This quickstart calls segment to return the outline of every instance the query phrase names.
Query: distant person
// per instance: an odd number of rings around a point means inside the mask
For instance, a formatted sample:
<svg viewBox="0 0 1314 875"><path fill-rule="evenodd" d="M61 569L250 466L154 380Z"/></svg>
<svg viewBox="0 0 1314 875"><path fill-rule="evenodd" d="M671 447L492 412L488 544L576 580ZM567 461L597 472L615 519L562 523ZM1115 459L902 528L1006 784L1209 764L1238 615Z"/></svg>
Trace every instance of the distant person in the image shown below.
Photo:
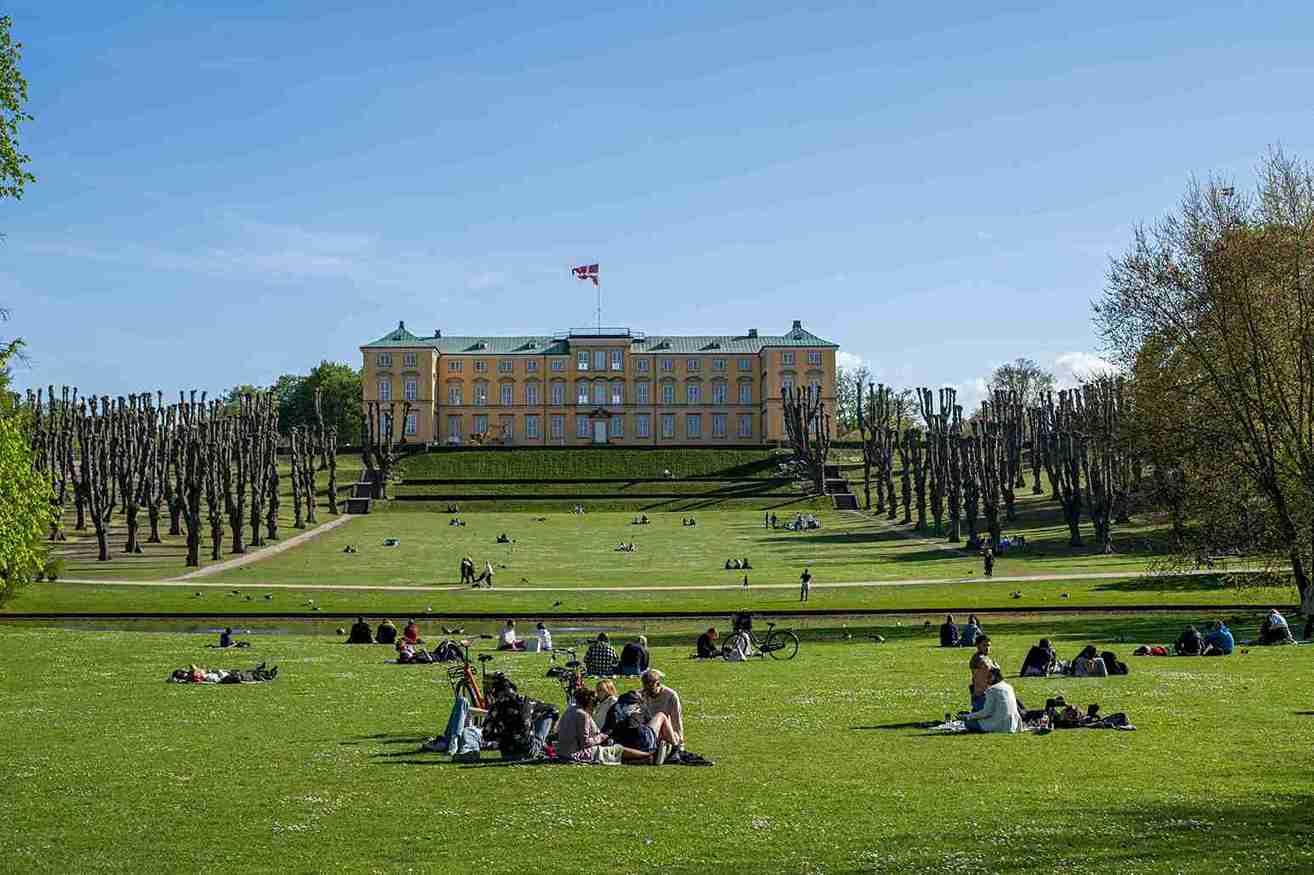
<svg viewBox="0 0 1314 875"><path fill-rule="evenodd" d="M494 585L494 570L490 560L486 560L484 571L473 581L476 586L482 583L486 584L487 588L491 589Z"/></svg>
<svg viewBox="0 0 1314 875"><path fill-rule="evenodd" d="M1055 671L1058 662L1056 652L1048 639L1040 639L1038 643L1029 650L1019 673L1024 677L1046 677Z"/></svg>
<svg viewBox="0 0 1314 875"><path fill-rule="evenodd" d="M352 644L370 644L374 643L371 627L365 621L363 617L358 617L356 621L350 629L347 643Z"/></svg>
<svg viewBox="0 0 1314 875"><path fill-rule="evenodd" d="M808 602L811 586L812 576L809 568L806 568L800 576L800 603Z"/></svg>
<svg viewBox="0 0 1314 875"><path fill-rule="evenodd" d="M985 693L989 686L989 674L991 670L998 670L998 666L990 656L991 648L990 638L984 634L975 639L976 651L969 661L970 683L970 698L972 711L978 711L983 707Z"/></svg>
<svg viewBox="0 0 1314 875"><path fill-rule="evenodd" d="M620 655L620 675L624 677L638 677L649 668L649 652L647 648L647 640L645 636L640 635L633 641L626 644Z"/></svg>
<svg viewBox="0 0 1314 875"><path fill-rule="evenodd" d="M1180 656L1194 656L1201 655L1204 649L1204 641L1202 636L1194 625L1187 625L1182 633L1174 644L1174 652Z"/></svg>
<svg viewBox="0 0 1314 875"><path fill-rule="evenodd" d="M462 557L460 564L461 583L464 585L473 583L475 575L473 559L467 557Z"/></svg>
<svg viewBox="0 0 1314 875"><path fill-rule="evenodd" d="M773 512L770 516L770 526L774 531L778 526L778 520L777 515Z"/></svg>
<svg viewBox="0 0 1314 875"><path fill-rule="evenodd" d="M517 637L514 619L508 619L505 624L499 635L497 649L501 651L521 651L525 649L525 643Z"/></svg>
<svg viewBox="0 0 1314 875"><path fill-rule="evenodd" d="M988 545L983 552L984 576L988 577L992 577L995 560L994 550Z"/></svg>
<svg viewBox="0 0 1314 875"><path fill-rule="evenodd" d="M1097 648L1093 645L1087 645L1073 661L1073 677L1108 677L1109 673L1107 665L1098 654Z"/></svg>
<svg viewBox="0 0 1314 875"><path fill-rule="evenodd" d="M946 615L945 622L940 625L939 630L939 639L941 647L956 647L959 645L960 637L959 629L952 615Z"/></svg>
<svg viewBox="0 0 1314 875"><path fill-rule="evenodd" d="M549 651L553 650L551 634L543 622L538 622L536 628L536 632L538 639L538 647L539 651Z"/></svg>
<svg viewBox="0 0 1314 875"><path fill-rule="evenodd" d="M1266 618L1262 621L1259 632L1259 645L1270 645L1294 643L1294 639L1290 631L1287 620L1275 609L1271 609Z"/></svg>
<svg viewBox="0 0 1314 875"><path fill-rule="evenodd" d="M746 557L742 559L741 566L741 570L751 570L752 568L751 564L748 558Z"/></svg>
<svg viewBox="0 0 1314 875"><path fill-rule="evenodd" d="M969 732L982 733L1019 733L1022 728L1022 720L1015 692L1012 687L1003 680L1002 672L997 666L989 670L986 677L987 688L982 698L982 705L967 715L964 721Z"/></svg>
<svg viewBox="0 0 1314 875"><path fill-rule="evenodd" d="M960 637L960 646L967 647L975 646L976 640L983 632L979 622L974 614L971 614L967 623L963 628Z"/></svg>
<svg viewBox="0 0 1314 875"><path fill-rule="evenodd" d="M375 633L375 639L377 643L390 645L395 643L397 638L398 632L397 628L390 619L385 619L379 625Z"/></svg>
<svg viewBox="0 0 1314 875"><path fill-rule="evenodd" d="M714 658L719 656L719 648L716 642L718 635L715 627L709 627L706 631L698 637L696 644L696 657L700 659Z"/></svg>
<svg viewBox="0 0 1314 875"><path fill-rule="evenodd" d="M605 632L600 632L594 642L590 644L584 659L586 673L595 676L607 677L614 676L619 662L618 657Z"/></svg>
<svg viewBox="0 0 1314 875"><path fill-rule="evenodd" d="M232 639L232 627L227 627L220 633L219 640L219 648L226 648L233 647L234 643Z"/></svg>
<svg viewBox="0 0 1314 875"><path fill-rule="evenodd" d="M419 629L414 619L410 619L403 630L403 637L405 641L413 645L420 642Z"/></svg>
<svg viewBox="0 0 1314 875"><path fill-rule="evenodd" d="M1221 619L1213 622L1210 629L1204 634L1203 639L1205 647L1202 655L1213 656L1222 656L1229 655L1233 652L1235 644L1233 635Z"/></svg>

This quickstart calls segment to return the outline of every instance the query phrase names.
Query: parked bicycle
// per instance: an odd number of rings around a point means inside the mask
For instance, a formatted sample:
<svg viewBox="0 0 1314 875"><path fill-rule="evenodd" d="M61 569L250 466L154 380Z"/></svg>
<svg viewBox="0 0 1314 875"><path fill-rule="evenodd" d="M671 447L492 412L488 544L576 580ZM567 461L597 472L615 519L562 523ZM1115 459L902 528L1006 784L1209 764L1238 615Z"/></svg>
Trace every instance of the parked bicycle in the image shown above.
<svg viewBox="0 0 1314 875"><path fill-rule="evenodd" d="M554 663L553 667L548 670L548 676L557 678L562 686L567 707L573 705L576 691L584 687L583 674L583 668L574 649L560 648L559 652L569 655L569 659L561 666L555 665L557 651L553 651L552 659Z"/></svg>
<svg viewBox="0 0 1314 875"><path fill-rule="evenodd" d="M727 659L735 649L735 640L738 635L746 635L757 656L764 657L768 655L777 660L791 660L797 655L800 643L798 636L792 629L776 629L774 622L767 622L768 630L765 636L760 639L754 635L752 627L752 615L745 613L739 613L732 618L733 632L722 645L722 656Z"/></svg>
<svg viewBox="0 0 1314 875"><path fill-rule="evenodd" d="M461 657L460 663L448 669L448 675L455 695L466 699L472 708L485 709L487 705L484 690L487 684L486 664L494 658L491 654L480 654L477 658L480 663L480 676L476 676L473 665L469 657L469 645L465 643L452 642L457 644Z"/></svg>

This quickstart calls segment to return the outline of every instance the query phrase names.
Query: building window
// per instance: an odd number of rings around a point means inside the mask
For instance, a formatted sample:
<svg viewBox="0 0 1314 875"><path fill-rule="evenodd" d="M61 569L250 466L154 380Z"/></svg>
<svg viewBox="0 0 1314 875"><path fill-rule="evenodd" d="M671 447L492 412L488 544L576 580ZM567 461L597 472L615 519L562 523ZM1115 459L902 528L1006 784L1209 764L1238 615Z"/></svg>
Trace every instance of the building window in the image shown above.
<svg viewBox="0 0 1314 875"><path fill-rule="evenodd" d="M564 435L564 415L551 415L550 424L550 436L554 439L561 439Z"/></svg>
<svg viewBox="0 0 1314 875"><path fill-rule="evenodd" d="M499 425L501 434L498 436L505 441L510 442L514 440L515 433L514 428L514 416L501 416Z"/></svg>
<svg viewBox="0 0 1314 875"><path fill-rule="evenodd" d="M535 439L539 438L539 416L535 415L527 415L525 418L525 433L527 438L531 439Z"/></svg>
<svg viewBox="0 0 1314 875"><path fill-rule="evenodd" d="M487 433L488 427L488 415L479 414L474 416L474 420L473 425L475 434L483 435Z"/></svg>
<svg viewBox="0 0 1314 875"><path fill-rule="evenodd" d="M449 385L448 390L448 405L459 406L463 405L463 389L461 385Z"/></svg>
<svg viewBox="0 0 1314 875"><path fill-rule="evenodd" d="M380 401L391 401L391 381L385 379L378 382L378 397Z"/></svg>
<svg viewBox="0 0 1314 875"><path fill-rule="evenodd" d="M695 383L691 383L686 386L686 403L691 404L696 404L700 403L701 397L701 386Z"/></svg>
<svg viewBox="0 0 1314 875"><path fill-rule="evenodd" d="M539 361L531 359L526 361L526 368L527 372L537 372L539 369Z"/></svg>
<svg viewBox="0 0 1314 875"><path fill-rule="evenodd" d="M752 435L752 418L751 414L741 414L738 418L738 429L737 433L739 438L750 438Z"/></svg>
<svg viewBox="0 0 1314 875"><path fill-rule="evenodd" d="M623 370L623 354L621 349L612 349L610 355L610 366L612 371L619 371Z"/></svg>
<svg viewBox="0 0 1314 875"><path fill-rule="evenodd" d="M578 405L584 405L588 404L589 396L589 384L585 381L579 381L576 385L576 396Z"/></svg>
<svg viewBox="0 0 1314 875"><path fill-rule="evenodd" d="M725 382L714 382L712 385L712 393L711 400L713 404L719 405L726 403L726 396L727 388Z"/></svg>
<svg viewBox="0 0 1314 875"><path fill-rule="evenodd" d="M701 367L701 362L699 359L691 358L687 360L686 366L688 371L698 371Z"/></svg>
<svg viewBox="0 0 1314 875"><path fill-rule="evenodd" d="M712 438L726 438L727 419L726 414L712 414Z"/></svg>
<svg viewBox="0 0 1314 875"><path fill-rule="evenodd" d="M463 371L463 362L460 360L452 359L448 361L448 367L449 373L458 373Z"/></svg>
<svg viewBox="0 0 1314 875"><path fill-rule="evenodd" d="M411 413L406 416L404 426L404 433L407 435L412 436L417 433L417 423L418 417L416 413Z"/></svg>
<svg viewBox="0 0 1314 875"><path fill-rule="evenodd" d="M663 371L673 371L673 359L669 358L662 358L660 365L660 369Z"/></svg>
<svg viewBox="0 0 1314 875"><path fill-rule="evenodd" d="M417 400L418 394L418 384L416 379L412 378L407 378L404 383L404 399L408 401L413 401Z"/></svg>
<svg viewBox="0 0 1314 875"><path fill-rule="evenodd" d="M507 359L498 360L498 373L512 373L514 364L513 360Z"/></svg>
<svg viewBox="0 0 1314 875"><path fill-rule="evenodd" d="M726 370L727 363L725 358L719 358L713 360L713 370L723 371Z"/></svg>
<svg viewBox="0 0 1314 875"><path fill-rule="evenodd" d="M782 392L794 390L794 376L781 376L781 386Z"/></svg>
<svg viewBox="0 0 1314 875"><path fill-rule="evenodd" d="M637 414L635 417L635 436L639 438L645 438L649 437L649 414Z"/></svg>
<svg viewBox="0 0 1314 875"><path fill-rule="evenodd" d="M607 359L607 350L593 350L593 366L594 370L602 371L606 369Z"/></svg>
<svg viewBox="0 0 1314 875"><path fill-rule="evenodd" d="M749 358L740 358L738 361L738 369L744 371L752 371L752 360Z"/></svg>
<svg viewBox="0 0 1314 875"><path fill-rule="evenodd" d="M447 418L447 432L449 440L454 440L454 442L459 442L461 434L461 427L460 429L461 417L458 415L449 415Z"/></svg>
<svg viewBox="0 0 1314 875"><path fill-rule="evenodd" d="M613 405L624 405L624 384L618 380L611 383L610 402Z"/></svg>
<svg viewBox="0 0 1314 875"><path fill-rule="evenodd" d="M539 383L530 383L525 386L525 403L530 406L537 406L539 403Z"/></svg>
<svg viewBox="0 0 1314 875"><path fill-rule="evenodd" d="M594 404L598 405L602 405L606 404L607 398L607 384L602 381L594 382L592 394Z"/></svg>
<svg viewBox="0 0 1314 875"><path fill-rule="evenodd" d="M587 438L591 436L591 425L589 417L581 415L576 417L576 436L580 438Z"/></svg>
<svg viewBox="0 0 1314 875"><path fill-rule="evenodd" d="M557 372L564 371L565 367L565 363L564 359L553 359L550 364L551 370Z"/></svg>
<svg viewBox="0 0 1314 875"><path fill-rule="evenodd" d="M641 405L646 405L650 403L650 384L647 382L640 382L636 384L636 402Z"/></svg>
<svg viewBox="0 0 1314 875"><path fill-rule="evenodd" d="M500 402L502 406L510 406L514 403L513 398L514 387L513 384L508 383L500 385Z"/></svg>
<svg viewBox="0 0 1314 875"><path fill-rule="evenodd" d="M738 392L738 403L743 404L752 404L752 384L748 382L739 383Z"/></svg>
<svg viewBox="0 0 1314 875"><path fill-rule="evenodd" d="M686 414L686 434L687 438L692 439L701 438L702 434L701 421L701 414Z"/></svg>
<svg viewBox="0 0 1314 875"><path fill-rule="evenodd" d="M637 370L641 373L647 373L649 370L649 360L645 358L637 359Z"/></svg>
<svg viewBox="0 0 1314 875"><path fill-rule="evenodd" d="M487 362L483 360L476 360L474 363L474 368L475 372L482 373L487 372Z"/></svg>
<svg viewBox="0 0 1314 875"><path fill-rule="evenodd" d="M403 366L408 367L416 367L417 361L417 354L414 352L407 352L403 354Z"/></svg>
<svg viewBox="0 0 1314 875"><path fill-rule="evenodd" d="M807 360L810 365L821 365L821 352L817 351L809 351L807 354Z"/></svg>
<svg viewBox="0 0 1314 875"><path fill-rule="evenodd" d="M577 355L577 370L581 371L585 371L589 370L589 354L587 350L580 350Z"/></svg>
<svg viewBox="0 0 1314 875"><path fill-rule="evenodd" d="M486 406L488 401L487 396L488 388L486 383L480 382L475 384L474 391L474 406Z"/></svg>
<svg viewBox="0 0 1314 875"><path fill-rule="evenodd" d="M551 404L554 406L564 406L564 384L558 381L551 384Z"/></svg>
<svg viewBox="0 0 1314 875"><path fill-rule="evenodd" d="M795 355L793 351L781 352L781 359L782 365L793 365L795 362Z"/></svg>
<svg viewBox="0 0 1314 875"><path fill-rule="evenodd" d="M377 363L379 367L392 367L392 355L389 353L379 353L377 359Z"/></svg>
<svg viewBox="0 0 1314 875"><path fill-rule="evenodd" d="M822 389L820 380L815 379L808 382L808 387L814 398L820 398Z"/></svg>
<svg viewBox="0 0 1314 875"><path fill-rule="evenodd" d="M663 414L661 418L661 436L664 438L673 438L675 429L675 418L674 414Z"/></svg>
<svg viewBox="0 0 1314 875"><path fill-rule="evenodd" d="M624 416L614 416L610 418L608 426L608 433L611 438L624 438Z"/></svg>
<svg viewBox="0 0 1314 875"><path fill-rule="evenodd" d="M674 384L668 383L662 385L662 403L667 405L674 404Z"/></svg>

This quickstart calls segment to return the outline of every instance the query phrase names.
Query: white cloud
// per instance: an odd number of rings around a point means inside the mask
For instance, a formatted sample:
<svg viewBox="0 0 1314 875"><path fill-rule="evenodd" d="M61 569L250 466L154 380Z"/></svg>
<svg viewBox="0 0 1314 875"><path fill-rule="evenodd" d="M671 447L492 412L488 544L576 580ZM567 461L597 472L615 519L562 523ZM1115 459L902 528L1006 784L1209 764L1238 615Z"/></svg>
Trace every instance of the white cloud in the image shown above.
<svg viewBox="0 0 1314 875"><path fill-rule="evenodd" d="M836 354L836 363L837 367L849 373L865 366L870 370L870 364L859 355L847 351L841 350Z"/></svg>
<svg viewBox="0 0 1314 875"><path fill-rule="evenodd" d="M1056 357L1052 368L1060 388L1071 388L1095 376L1112 373L1118 370L1114 364L1093 353L1076 351L1061 353Z"/></svg>

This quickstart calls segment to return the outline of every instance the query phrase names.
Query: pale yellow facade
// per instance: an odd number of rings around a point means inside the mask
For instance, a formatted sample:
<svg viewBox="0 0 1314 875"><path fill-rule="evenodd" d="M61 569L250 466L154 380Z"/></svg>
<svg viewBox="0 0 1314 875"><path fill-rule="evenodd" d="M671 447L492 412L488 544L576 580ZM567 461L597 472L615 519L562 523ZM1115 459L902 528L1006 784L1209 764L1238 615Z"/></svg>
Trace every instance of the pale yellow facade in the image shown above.
<svg viewBox="0 0 1314 875"><path fill-rule="evenodd" d="M815 386L833 411L837 347L808 333L797 321L790 333L773 337L750 331L742 335L650 338L628 329L577 330L561 335L522 338L418 336L406 330L404 323L380 340L362 346L364 401L387 401L412 403L411 415L396 430L406 441L455 445L581 446L588 445L657 446L775 445L785 440L780 396L784 385Z"/></svg>

